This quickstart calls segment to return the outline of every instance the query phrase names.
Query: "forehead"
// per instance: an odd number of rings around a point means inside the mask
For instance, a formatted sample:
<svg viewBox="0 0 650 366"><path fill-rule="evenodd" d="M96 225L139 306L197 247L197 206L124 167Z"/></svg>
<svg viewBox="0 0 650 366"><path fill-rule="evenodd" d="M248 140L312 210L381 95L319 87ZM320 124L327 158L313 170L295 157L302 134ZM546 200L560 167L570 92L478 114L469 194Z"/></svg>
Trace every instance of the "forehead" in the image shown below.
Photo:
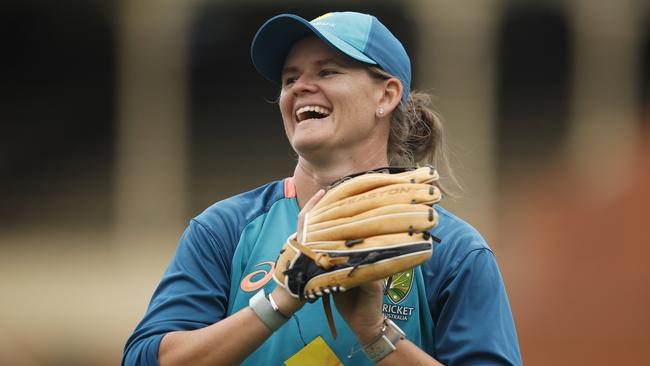
<svg viewBox="0 0 650 366"><path fill-rule="evenodd" d="M361 66L359 63L347 57L336 51L322 40L315 36L307 36L294 43L287 55L284 66L284 70L288 69L305 67L311 64L326 63L331 62L350 67L357 66Z"/></svg>

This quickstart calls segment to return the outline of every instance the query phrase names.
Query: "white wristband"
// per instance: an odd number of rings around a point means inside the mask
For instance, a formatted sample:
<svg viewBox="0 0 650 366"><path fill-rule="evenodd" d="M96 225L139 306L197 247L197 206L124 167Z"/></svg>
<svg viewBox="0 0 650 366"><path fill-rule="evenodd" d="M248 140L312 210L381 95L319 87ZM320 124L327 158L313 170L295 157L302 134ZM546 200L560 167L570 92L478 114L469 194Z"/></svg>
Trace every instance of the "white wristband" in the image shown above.
<svg viewBox="0 0 650 366"><path fill-rule="evenodd" d="M266 297L264 290L262 289L249 299L249 305L252 309L266 326L273 331L278 329L289 320L289 319L278 311L277 305L271 296Z"/></svg>

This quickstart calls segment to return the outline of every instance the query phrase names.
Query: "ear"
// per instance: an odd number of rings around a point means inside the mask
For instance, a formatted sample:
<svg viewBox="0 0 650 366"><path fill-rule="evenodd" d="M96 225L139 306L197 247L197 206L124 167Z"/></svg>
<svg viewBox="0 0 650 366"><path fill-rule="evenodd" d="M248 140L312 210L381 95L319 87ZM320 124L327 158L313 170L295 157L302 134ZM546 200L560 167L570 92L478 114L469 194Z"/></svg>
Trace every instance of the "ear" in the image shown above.
<svg viewBox="0 0 650 366"><path fill-rule="evenodd" d="M384 116L390 115L397 107L401 101L403 89L401 81L397 78L393 77L382 82L383 87L382 94L379 99L378 103L377 108L381 108L386 112L382 115Z"/></svg>

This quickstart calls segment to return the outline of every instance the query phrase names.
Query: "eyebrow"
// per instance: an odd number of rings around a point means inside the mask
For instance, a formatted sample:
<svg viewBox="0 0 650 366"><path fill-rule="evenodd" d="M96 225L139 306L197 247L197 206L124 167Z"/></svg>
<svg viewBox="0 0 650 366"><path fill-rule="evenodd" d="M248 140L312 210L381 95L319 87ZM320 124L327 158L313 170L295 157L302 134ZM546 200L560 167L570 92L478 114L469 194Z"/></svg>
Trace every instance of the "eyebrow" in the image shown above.
<svg viewBox="0 0 650 366"><path fill-rule="evenodd" d="M348 66L347 63L341 62L341 61L334 58L327 58L325 59L316 61L316 64L320 65L318 66L323 66L329 64L333 64L339 66Z"/></svg>
<svg viewBox="0 0 650 366"><path fill-rule="evenodd" d="M332 64L341 67L349 67L349 65L348 64L334 58L327 58L319 60L318 60L314 62L314 64L321 67L327 65ZM283 68L281 72L281 76L285 75L287 73L294 72L298 72L299 68L295 66L288 66Z"/></svg>

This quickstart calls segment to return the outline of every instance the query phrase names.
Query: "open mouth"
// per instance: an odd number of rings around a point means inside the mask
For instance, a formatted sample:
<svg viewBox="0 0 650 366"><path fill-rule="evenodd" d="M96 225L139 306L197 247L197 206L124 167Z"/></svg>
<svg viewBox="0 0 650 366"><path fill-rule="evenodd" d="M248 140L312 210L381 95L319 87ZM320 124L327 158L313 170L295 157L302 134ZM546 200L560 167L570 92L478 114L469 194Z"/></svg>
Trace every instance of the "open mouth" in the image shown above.
<svg viewBox="0 0 650 366"><path fill-rule="evenodd" d="M298 122L301 122L310 119L321 119L326 117L330 115L331 111L326 108L318 106L305 106L300 108L296 111L296 115Z"/></svg>

